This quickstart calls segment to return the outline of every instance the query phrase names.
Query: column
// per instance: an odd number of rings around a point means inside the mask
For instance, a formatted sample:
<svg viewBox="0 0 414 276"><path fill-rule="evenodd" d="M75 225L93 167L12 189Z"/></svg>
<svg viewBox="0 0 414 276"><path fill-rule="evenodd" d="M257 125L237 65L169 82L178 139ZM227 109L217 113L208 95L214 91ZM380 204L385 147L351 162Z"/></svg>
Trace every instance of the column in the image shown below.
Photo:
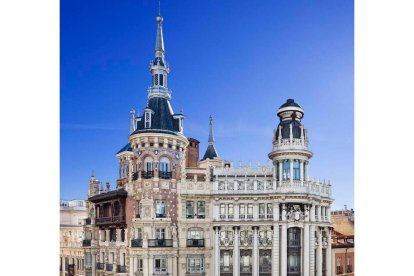
<svg viewBox="0 0 414 276"><path fill-rule="evenodd" d="M275 221L279 221L280 214L279 211L279 202L273 202L273 220Z"/></svg>
<svg viewBox="0 0 414 276"><path fill-rule="evenodd" d="M65 257L62 253L62 273L61 271L62 275L63 276L65 276L65 268L66 264L65 261Z"/></svg>
<svg viewBox="0 0 414 276"><path fill-rule="evenodd" d="M303 165L304 161L303 160L299 160L300 162L300 177L301 183L303 186L304 178L304 163Z"/></svg>
<svg viewBox="0 0 414 276"><path fill-rule="evenodd" d="M280 257L281 263L281 276L286 276L287 274L287 227L286 223L283 223L281 229L281 252L280 250L281 259Z"/></svg>
<svg viewBox="0 0 414 276"><path fill-rule="evenodd" d="M331 253L331 232L329 228L327 227L326 226L325 230L327 234L327 240L326 257L326 276L330 276L332 275L332 271L331 266L332 266L331 255L332 251Z"/></svg>
<svg viewBox="0 0 414 276"><path fill-rule="evenodd" d="M149 257L146 252L143 256L143 275L150 275L149 272Z"/></svg>
<svg viewBox="0 0 414 276"><path fill-rule="evenodd" d="M274 223L273 226L273 231L272 250L272 276L279 276L279 225L278 223Z"/></svg>
<svg viewBox="0 0 414 276"><path fill-rule="evenodd" d="M318 216L318 220L319 222L322 221L322 212L321 211L322 207L320 204L318 207L317 205Z"/></svg>
<svg viewBox="0 0 414 276"><path fill-rule="evenodd" d="M233 276L239 276L240 261L239 240L239 231L240 227L239 226L235 226L233 227L234 233L234 238L233 257Z"/></svg>
<svg viewBox="0 0 414 276"><path fill-rule="evenodd" d="M327 221L330 222L331 222L331 210L330 209L332 208L329 207L325 207L327 208L326 213L327 211Z"/></svg>
<svg viewBox="0 0 414 276"><path fill-rule="evenodd" d="M257 203L253 203L253 220L256 221L257 221L259 216L258 213L258 203L256 202Z"/></svg>
<svg viewBox="0 0 414 276"><path fill-rule="evenodd" d="M116 231L116 241L119 242L121 241L121 230L123 229L117 228Z"/></svg>
<svg viewBox="0 0 414 276"><path fill-rule="evenodd" d="M278 163L279 161L279 186L283 185L282 184L283 174L283 160L279 160Z"/></svg>
<svg viewBox="0 0 414 276"><path fill-rule="evenodd" d="M92 252L92 276L95 276L96 274L96 252L97 254L96 250L92 250L91 254Z"/></svg>
<svg viewBox="0 0 414 276"><path fill-rule="evenodd" d="M258 244L258 226L254 226L252 227L254 232L253 237L253 257L252 255L253 260L252 264L253 276L259 276L258 271L259 273L259 265L258 258L259 254L258 249L259 251Z"/></svg>
<svg viewBox="0 0 414 276"><path fill-rule="evenodd" d="M215 232L214 253L214 276L220 276L220 252L219 233L219 227L215 226L214 228Z"/></svg>
<svg viewBox="0 0 414 276"><path fill-rule="evenodd" d="M173 257L173 271L172 275L174 276L178 276L179 275L177 269L178 271L178 257L179 256L175 255Z"/></svg>
<svg viewBox="0 0 414 276"><path fill-rule="evenodd" d="M304 237L303 256L303 268L304 276L309 276L309 241L309 224L307 223L305 223L304 230Z"/></svg>
<svg viewBox="0 0 414 276"><path fill-rule="evenodd" d="M110 236L110 231L111 230L107 229L105 231L105 241L110 241L111 237Z"/></svg>
<svg viewBox="0 0 414 276"><path fill-rule="evenodd" d="M290 165L290 173L289 177L291 185L293 185L293 160L291 159L289 159Z"/></svg>
<svg viewBox="0 0 414 276"><path fill-rule="evenodd" d="M134 269L135 267L134 265L134 261L136 257L130 257L129 268L129 274L130 276L134 276L134 271L135 273Z"/></svg>
<svg viewBox="0 0 414 276"><path fill-rule="evenodd" d="M310 242L309 246L310 256L310 276L315 276L315 237L315 227L314 225L310 225L310 236L309 238Z"/></svg>
<svg viewBox="0 0 414 276"><path fill-rule="evenodd" d="M322 276L322 233L318 226L317 234L318 242L317 251L317 255L316 259L317 263L317 268L316 275L318 276Z"/></svg>
<svg viewBox="0 0 414 276"><path fill-rule="evenodd" d="M310 221L313 222L315 221L315 206L316 205L312 204L310 210Z"/></svg>

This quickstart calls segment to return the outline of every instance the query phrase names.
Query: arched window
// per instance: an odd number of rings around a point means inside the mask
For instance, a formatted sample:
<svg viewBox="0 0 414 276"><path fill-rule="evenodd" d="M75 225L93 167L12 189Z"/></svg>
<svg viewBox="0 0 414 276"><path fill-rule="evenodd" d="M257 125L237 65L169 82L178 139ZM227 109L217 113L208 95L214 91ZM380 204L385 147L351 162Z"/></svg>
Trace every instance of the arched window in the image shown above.
<svg viewBox="0 0 414 276"><path fill-rule="evenodd" d="M293 179L296 180L300 180L300 164L299 160L295 159L294 161L293 159Z"/></svg>
<svg viewBox="0 0 414 276"><path fill-rule="evenodd" d="M162 157L160 160L160 177L165 179L169 179L171 176L171 168L169 159L166 157Z"/></svg>
<svg viewBox="0 0 414 276"><path fill-rule="evenodd" d="M153 167L153 159L150 157L146 157L144 160L144 172L143 177L146 178L152 178L154 174L152 173L154 172Z"/></svg>

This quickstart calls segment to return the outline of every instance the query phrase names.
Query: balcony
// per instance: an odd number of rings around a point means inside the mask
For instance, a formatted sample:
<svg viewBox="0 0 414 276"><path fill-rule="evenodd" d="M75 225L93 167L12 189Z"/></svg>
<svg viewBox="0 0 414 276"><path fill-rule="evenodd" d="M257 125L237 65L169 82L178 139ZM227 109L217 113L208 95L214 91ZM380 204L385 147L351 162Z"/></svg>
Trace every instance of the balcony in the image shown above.
<svg viewBox="0 0 414 276"><path fill-rule="evenodd" d="M226 219L226 215L220 214L219 218L222 219Z"/></svg>
<svg viewBox="0 0 414 276"><path fill-rule="evenodd" d="M172 239L149 239L148 242L148 247L172 247L173 245Z"/></svg>
<svg viewBox="0 0 414 276"><path fill-rule="evenodd" d="M232 265L226 266L220 265L220 272L231 272L233 271L233 267Z"/></svg>
<svg viewBox="0 0 414 276"><path fill-rule="evenodd" d="M341 266L337 266L336 269L336 274L343 274L343 267Z"/></svg>
<svg viewBox="0 0 414 276"><path fill-rule="evenodd" d="M252 214L248 214L247 217L248 221L249 220L253 219L253 215Z"/></svg>
<svg viewBox="0 0 414 276"><path fill-rule="evenodd" d="M105 264L106 263L101 263L97 262L96 265L96 269L99 270L104 270Z"/></svg>
<svg viewBox="0 0 414 276"><path fill-rule="evenodd" d="M141 173L141 177L145 179L149 179L154 177L154 171L142 171Z"/></svg>
<svg viewBox="0 0 414 276"><path fill-rule="evenodd" d="M160 178L165 179L171 179L172 175L172 174L173 173L169 172L160 171L159 174Z"/></svg>
<svg viewBox="0 0 414 276"><path fill-rule="evenodd" d="M139 176L139 173L138 172L134 172L132 175L132 180L137 180Z"/></svg>
<svg viewBox="0 0 414 276"><path fill-rule="evenodd" d="M187 239L187 247L202 247L206 246L204 244L204 239Z"/></svg>
<svg viewBox="0 0 414 276"><path fill-rule="evenodd" d="M352 273L352 265L347 265L346 268L346 272L348 273Z"/></svg>
<svg viewBox="0 0 414 276"><path fill-rule="evenodd" d="M117 272L120 273L126 273L126 266L122 265L117 265Z"/></svg>
<svg viewBox="0 0 414 276"><path fill-rule="evenodd" d="M166 218L166 214L158 213L156 213L156 218Z"/></svg>
<svg viewBox="0 0 414 276"><path fill-rule="evenodd" d="M246 266L242 266L244 265L240 264L240 272L242 276L242 273L247 273L247 275L251 275L252 271L252 265Z"/></svg>
<svg viewBox="0 0 414 276"><path fill-rule="evenodd" d="M109 224L118 223L125 223L125 216L114 216L112 217L104 217L96 218L96 224L99 225Z"/></svg>
<svg viewBox="0 0 414 276"><path fill-rule="evenodd" d="M142 239L132 239L131 242L131 247L142 247L142 243L143 243Z"/></svg>
<svg viewBox="0 0 414 276"><path fill-rule="evenodd" d="M106 271L113 271L113 264L106 264Z"/></svg>
<svg viewBox="0 0 414 276"><path fill-rule="evenodd" d="M91 246L91 240L83 240L82 242L82 246L85 247Z"/></svg>

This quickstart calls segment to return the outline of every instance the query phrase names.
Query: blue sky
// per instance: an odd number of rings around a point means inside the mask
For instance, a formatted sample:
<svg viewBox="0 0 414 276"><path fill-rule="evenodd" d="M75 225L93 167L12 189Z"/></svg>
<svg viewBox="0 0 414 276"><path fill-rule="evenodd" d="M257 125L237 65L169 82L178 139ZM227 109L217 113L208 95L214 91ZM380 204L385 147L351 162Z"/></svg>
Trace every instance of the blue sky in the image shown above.
<svg viewBox="0 0 414 276"><path fill-rule="evenodd" d="M353 1L258 1L214 0L210 1L178 0L165 0L161 2L166 58L170 65L169 87L173 90L172 105L175 111L182 109L185 115L185 135L201 141L200 155L204 155L208 134L208 118L211 113L214 117L216 147L221 157L239 164L239 160L256 165L259 160L264 164L271 149L272 131L278 124L276 109L290 97L305 109L304 124L309 130L310 146L315 155L310 163L310 177L330 180L333 186L334 207L354 206L354 25ZM85 198L92 169L100 181L115 183L118 172L118 162L115 153L126 144L129 130L129 110L133 107L142 113L146 103L147 88L150 84L149 62L154 54L157 6L156 1L61 0L61 35L60 154L60 190L62 199Z"/></svg>

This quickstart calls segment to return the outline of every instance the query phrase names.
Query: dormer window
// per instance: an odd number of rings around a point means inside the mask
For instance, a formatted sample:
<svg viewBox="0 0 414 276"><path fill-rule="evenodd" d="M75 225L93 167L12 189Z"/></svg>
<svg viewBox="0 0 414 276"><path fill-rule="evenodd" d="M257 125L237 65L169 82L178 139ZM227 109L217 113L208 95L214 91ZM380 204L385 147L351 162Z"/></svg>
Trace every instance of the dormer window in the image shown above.
<svg viewBox="0 0 414 276"><path fill-rule="evenodd" d="M145 128L151 128L151 124L152 114L151 110L147 109L149 110L145 110L145 119L144 124L145 122Z"/></svg>

